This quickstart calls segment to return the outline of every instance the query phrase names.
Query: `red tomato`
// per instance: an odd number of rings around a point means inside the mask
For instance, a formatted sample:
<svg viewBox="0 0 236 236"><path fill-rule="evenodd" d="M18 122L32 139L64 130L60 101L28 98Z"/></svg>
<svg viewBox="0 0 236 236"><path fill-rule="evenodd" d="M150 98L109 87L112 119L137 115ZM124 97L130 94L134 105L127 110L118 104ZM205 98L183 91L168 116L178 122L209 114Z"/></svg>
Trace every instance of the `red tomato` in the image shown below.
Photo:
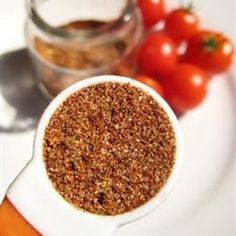
<svg viewBox="0 0 236 236"><path fill-rule="evenodd" d="M145 74L155 77L156 75L160 75L165 74L171 71L175 66L177 61L177 57L176 46L173 40L167 36L163 34L158 33L154 33L154 34L149 35L143 42L140 47L138 57L139 66L141 71Z"/></svg>
<svg viewBox="0 0 236 236"><path fill-rule="evenodd" d="M189 64L183 64L176 65L176 68L167 76L163 82L163 86L166 100L170 105L173 109L175 111L179 112L183 112L193 108L200 104L206 95L208 83L208 76L203 70L196 66Z"/></svg>
<svg viewBox="0 0 236 236"><path fill-rule="evenodd" d="M138 3L143 17L144 25L147 27L149 27L153 25L165 17L165 4L164 0L138 0Z"/></svg>
<svg viewBox="0 0 236 236"><path fill-rule="evenodd" d="M194 34L198 31L199 26L199 22L198 18L191 10L191 9L186 8L188 9L181 8L183 9L177 9L171 12L166 18L165 28L165 32L171 37L178 43L182 41L187 40Z"/></svg>
<svg viewBox="0 0 236 236"><path fill-rule="evenodd" d="M192 37L189 41L184 58L185 61L193 63L204 69L204 70L210 74L214 74L217 73L222 72L228 68L233 61L234 53L234 49L232 44L227 37L219 33L208 31L200 31Z"/></svg>
<svg viewBox="0 0 236 236"><path fill-rule="evenodd" d="M159 83L153 78L148 76L142 75L138 75L134 78L137 80L149 86L154 89L157 93L163 97L164 93L163 89Z"/></svg>

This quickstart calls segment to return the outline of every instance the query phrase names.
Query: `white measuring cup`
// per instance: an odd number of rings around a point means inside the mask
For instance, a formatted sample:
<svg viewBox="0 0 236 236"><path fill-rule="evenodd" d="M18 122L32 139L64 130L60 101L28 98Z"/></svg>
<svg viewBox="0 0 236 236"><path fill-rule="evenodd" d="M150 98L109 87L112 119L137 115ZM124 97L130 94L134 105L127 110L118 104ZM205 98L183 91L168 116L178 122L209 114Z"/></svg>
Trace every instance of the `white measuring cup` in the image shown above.
<svg viewBox="0 0 236 236"><path fill-rule="evenodd" d="M64 231L60 235L67 236L73 235L88 236L103 236L112 235L118 227L139 219L150 213L162 203L168 196L173 188L178 176L182 162L183 154L182 136L177 119L173 112L168 105L159 94L149 87L142 83L132 79L125 77L110 75L104 75L90 78L77 82L66 89L53 99L44 112L40 120L35 134L32 165L34 166L34 174L37 175L38 184L43 185L45 198L50 198L51 207L55 212L55 218L52 222L61 222L61 224L65 224ZM157 101L167 114L172 124L175 133L176 141L176 151L175 158L176 160L172 171L166 183L154 197L141 206L129 212L113 216L106 216L93 214L74 207L61 197L61 196L54 188L48 177L43 159L43 141L45 130L49 122L51 117L64 100L68 98L72 94L86 87L106 82L119 83L128 83L133 86L137 87L149 94ZM44 235L55 235L54 233L46 230L46 232L40 232ZM73 224L69 224L66 222L76 222ZM60 214L62 217L58 218ZM50 219L48 219L49 223L50 225Z"/></svg>

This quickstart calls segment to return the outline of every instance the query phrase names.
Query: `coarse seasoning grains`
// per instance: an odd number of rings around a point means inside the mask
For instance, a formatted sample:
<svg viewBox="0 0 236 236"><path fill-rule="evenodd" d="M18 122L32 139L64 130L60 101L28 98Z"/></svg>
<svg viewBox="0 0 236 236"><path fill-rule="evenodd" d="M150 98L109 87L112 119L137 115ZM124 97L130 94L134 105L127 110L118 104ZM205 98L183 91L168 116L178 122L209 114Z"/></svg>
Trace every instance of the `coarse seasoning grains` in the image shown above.
<svg viewBox="0 0 236 236"><path fill-rule="evenodd" d="M155 196L167 180L175 163L176 141L172 125L166 113L152 97L140 89L125 83L102 83L81 90L68 97L53 115L45 131L43 150L44 159L48 175L55 189L69 202L76 207L80 208L92 213L104 215L115 215L127 212L140 206Z"/></svg>
<svg viewBox="0 0 236 236"><path fill-rule="evenodd" d="M123 28L122 33L118 33L118 30L113 32L113 36L103 36L107 39L102 40L98 37L94 36L94 38L85 40L79 39L72 41L49 39L51 38L37 36L33 38L32 44L35 51L40 57L43 62L36 61L36 72L46 90L51 96L55 96L65 88L74 83L85 78L99 74L113 74L131 77L134 76L136 69L136 51L134 33L135 28L132 30L128 28ZM89 31L94 33L96 35L97 30L104 31L104 35L106 31L111 26L111 22L106 22L90 20L83 21L74 21L57 28L67 31L65 32L77 32L84 33ZM59 66L56 70L44 63L46 62L50 65ZM63 69L69 69L66 73Z"/></svg>
<svg viewBox="0 0 236 236"><path fill-rule="evenodd" d="M102 66L108 65L120 59L125 53L129 46L131 40L132 32L131 32L124 37L117 38L116 40L112 40L109 42L100 43L96 42L92 45L84 43L78 42L71 45L60 43L53 42L49 42L44 39L37 37L34 40L34 48L46 61L59 66L71 69L82 70L90 69L95 68ZM67 31L75 31L87 29L94 30L98 29L102 27L104 28L108 27L109 23L102 22L96 21L75 21L60 27L58 27Z"/></svg>

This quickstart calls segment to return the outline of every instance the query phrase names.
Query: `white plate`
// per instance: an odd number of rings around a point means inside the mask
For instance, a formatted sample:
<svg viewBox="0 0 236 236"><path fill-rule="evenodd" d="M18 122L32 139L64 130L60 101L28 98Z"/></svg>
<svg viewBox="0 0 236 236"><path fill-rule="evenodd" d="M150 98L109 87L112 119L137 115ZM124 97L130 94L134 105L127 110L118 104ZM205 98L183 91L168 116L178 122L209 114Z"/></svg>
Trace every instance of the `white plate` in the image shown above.
<svg viewBox="0 0 236 236"><path fill-rule="evenodd" d="M210 202L214 193L220 186L231 166L235 162L236 108L236 73L232 73L218 76L211 81L209 92L207 98L201 106L185 115L180 121L184 133L185 153L184 164L180 178L173 193L168 200L150 215L141 220L121 228L116 234L121 236L135 235L139 236L144 235L189 235L183 230L176 233L175 229L176 224L184 226L190 218L193 218L197 211L203 209L203 205ZM74 228L74 235L79 233L78 222L72 222L60 212L57 212L50 203L41 186L37 184L37 179L34 175L33 170L29 166L21 175L13 185L9 191L8 196L15 206L30 223L44 235L69 235L61 233ZM235 20L233 17L233 4L234 0L222 1L209 0L201 3L203 18L206 22L211 19L212 25L226 31L232 38L234 34L233 27L229 25ZM21 133L21 138L25 143L14 143L14 150L10 141L4 148L4 155L16 155L16 159L25 154L31 155L31 151L33 132ZM218 229L214 231L214 235L233 235L233 228L232 221L226 220L218 223L222 225L213 225ZM23 44L21 40L17 41L11 42L4 41L5 49ZM17 134L11 134L1 133L3 140L16 140ZM21 6L22 0L12 1L5 1L6 6ZM228 217L233 217L229 214L219 212L223 209L215 203L214 208L218 209L218 214L222 214ZM15 16L22 15L23 10L18 13L17 11L10 16L12 22ZM204 235L208 235L207 230L203 228ZM228 205L234 204L232 198ZM191 230L195 231L195 225L193 224ZM209 219L214 217L210 212ZM204 222L198 226L200 227L204 226ZM22 24L18 23L18 27L22 27ZM227 231L218 231L223 228ZM217 12L221 12L220 16ZM15 24L11 24L13 28ZM227 230L230 226L231 230Z"/></svg>
<svg viewBox="0 0 236 236"><path fill-rule="evenodd" d="M234 161L233 155L235 144L236 125L235 118L235 106L236 96L231 77L229 76L220 76L212 81L209 94L206 100L202 106L195 110L185 115L180 122L183 129L185 148L185 155L184 164L180 178L173 193L168 200L150 215L143 219L127 226L122 229L120 235L146 235L146 232L152 230L149 235L153 235L157 232L161 233L161 228L173 225L177 221L183 221L193 213L203 202L209 198L212 193L218 186L232 162ZM33 169L30 165L21 175L10 189L8 196L13 203L24 216L31 223L42 233L48 235L66 235L61 233L72 229L79 234L78 222L72 221L64 216L63 212L56 211L55 207L43 193L45 191L42 186L38 185L38 180L34 173ZM28 137L30 147L32 140Z"/></svg>

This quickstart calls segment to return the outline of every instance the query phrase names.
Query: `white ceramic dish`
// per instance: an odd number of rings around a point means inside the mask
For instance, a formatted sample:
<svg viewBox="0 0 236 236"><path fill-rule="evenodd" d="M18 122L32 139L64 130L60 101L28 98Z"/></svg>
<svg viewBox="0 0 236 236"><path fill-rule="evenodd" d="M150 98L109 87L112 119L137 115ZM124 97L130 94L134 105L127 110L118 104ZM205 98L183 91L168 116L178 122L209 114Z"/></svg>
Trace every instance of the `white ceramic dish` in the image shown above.
<svg viewBox="0 0 236 236"><path fill-rule="evenodd" d="M120 230L120 235L144 235L149 231L148 235L155 235L155 232L162 232L163 228L174 225L177 222L182 222L194 213L195 210L199 208L202 203L208 199L215 190L228 170L233 161L235 144L235 92L231 78L220 77L212 81L209 95L205 103L199 108L186 115L182 118L180 123L183 131L185 147L184 152L185 159L182 172L176 186L173 194L159 207L151 214L143 219L126 226ZM29 222L44 235L71 235L80 228L77 214L65 207L63 211L55 203L54 198L47 190L42 183L42 179L39 175L37 165L29 165L13 185L8 194L9 197L13 203ZM91 230L101 230L104 234L108 232L106 223L101 221L98 226L94 224ZM29 145L32 145L32 140L29 139ZM114 227L111 227L110 231L114 231ZM226 136L229 138L221 138Z"/></svg>
<svg viewBox="0 0 236 236"><path fill-rule="evenodd" d="M183 132L185 147L184 154L185 158L183 168L173 194L159 207L149 215L143 219L127 225L117 231L116 236L153 236L157 235L166 236L207 236L211 235L218 236L226 235L231 236L235 235L235 210L233 206L235 202L232 185L235 181L233 174L228 176L236 162L235 150L236 144L236 67L233 72L217 76L211 81L208 95L203 104L180 119ZM72 224L76 225L77 221L70 221L69 213L63 218L58 214L57 209L49 204L47 197L40 195L41 189L39 184L33 184L34 173L32 169L24 173L14 184L9 191L8 196L12 202L24 217L40 231L45 232L50 229L57 228L64 230ZM198 0L196 4L204 26L222 31L235 40L236 36L235 23L235 7L234 0L223 1L219 0ZM2 32L1 45L1 53L25 46L22 29L24 22L24 0L3 0L4 11L0 23ZM27 158L31 157L34 130L23 133L2 133L2 155L9 157L22 158ZM170 8L179 4L177 0L171 0L167 2ZM13 71L16 64L14 60L11 66ZM38 206L35 202L43 202L44 204ZM21 79L16 74L15 81ZM61 223L56 225L57 221Z"/></svg>

